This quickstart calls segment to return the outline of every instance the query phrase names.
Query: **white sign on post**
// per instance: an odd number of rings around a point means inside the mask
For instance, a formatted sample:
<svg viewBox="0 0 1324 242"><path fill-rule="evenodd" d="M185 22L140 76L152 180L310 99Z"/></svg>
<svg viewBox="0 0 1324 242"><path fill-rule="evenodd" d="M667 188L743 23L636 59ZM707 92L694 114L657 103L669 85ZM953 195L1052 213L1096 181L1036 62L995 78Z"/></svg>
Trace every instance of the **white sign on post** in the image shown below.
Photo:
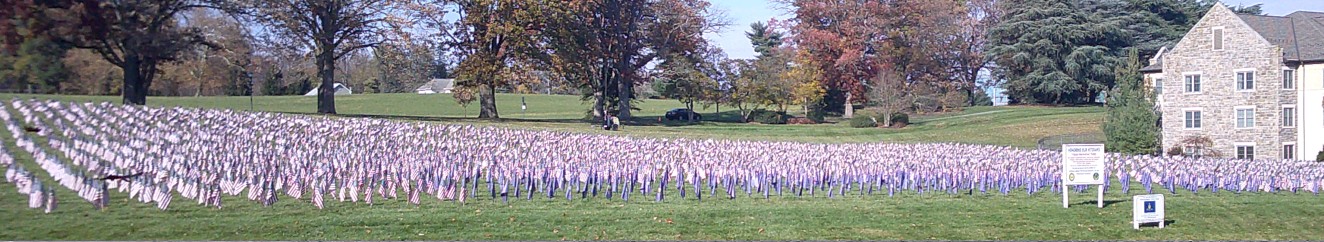
<svg viewBox="0 0 1324 242"><path fill-rule="evenodd" d="M1159 223L1159 228L1165 228L1165 223L1164 198L1162 194L1152 194L1148 195L1138 195L1133 197L1133 227L1138 230L1141 223Z"/></svg>
<svg viewBox="0 0 1324 242"><path fill-rule="evenodd" d="M1063 144L1062 149L1062 184L1063 204L1064 208L1069 208L1068 195L1068 185L1099 185L1098 194L1098 207L1103 208L1103 188L1106 165L1105 148L1104 144Z"/></svg>

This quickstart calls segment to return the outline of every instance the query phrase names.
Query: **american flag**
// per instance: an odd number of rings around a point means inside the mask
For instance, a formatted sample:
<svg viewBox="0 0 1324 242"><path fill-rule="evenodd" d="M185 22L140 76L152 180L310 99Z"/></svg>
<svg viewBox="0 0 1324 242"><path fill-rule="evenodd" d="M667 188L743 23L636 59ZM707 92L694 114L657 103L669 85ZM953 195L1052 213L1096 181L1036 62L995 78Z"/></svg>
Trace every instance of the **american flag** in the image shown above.
<svg viewBox="0 0 1324 242"><path fill-rule="evenodd" d="M411 204L418 205L420 204L420 197L419 190L417 189L408 189L409 185L405 183L405 189L408 190L409 197L409 201Z"/></svg>

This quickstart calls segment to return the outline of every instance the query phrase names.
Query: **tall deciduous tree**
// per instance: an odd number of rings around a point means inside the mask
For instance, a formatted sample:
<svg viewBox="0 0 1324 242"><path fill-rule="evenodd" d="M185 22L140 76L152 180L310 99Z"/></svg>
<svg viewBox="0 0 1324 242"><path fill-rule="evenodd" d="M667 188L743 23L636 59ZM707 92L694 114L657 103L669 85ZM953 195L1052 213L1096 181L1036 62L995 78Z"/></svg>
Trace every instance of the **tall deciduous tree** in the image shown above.
<svg viewBox="0 0 1324 242"><path fill-rule="evenodd" d="M197 9L181 15L183 26L197 29L201 35L206 37L209 45L199 45L183 52L177 62L163 65L159 85L149 91L156 95L247 95L249 91L252 65L253 61L251 40L240 23L231 17L210 9Z"/></svg>
<svg viewBox="0 0 1324 242"><path fill-rule="evenodd" d="M375 49L373 53L375 63L379 72L377 91L383 93L393 93L414 91L416 87L429 81L436 67L434 63L436 59L431 47L424 43L399 43L397 44L387 44Z"/></svg>
<svg viewBox="0 0 1324 242"><path fill-rule="evenodd" d="M526 0L461 0L457 4L460 17L456 22L452 50L461 60L456 70L457 74L456 87L465 91L455 93L456 100L465 103L470 102L465 97L472 97L467 92L476 91L480 106L479 118L488 119L499 119L495 96L496 89L506 85L508 80L499 76L506 74L508 65L519 62L530 63L534 60L545 59L539 37L546 24L548 6L538 1Z"/></svg>
<svg viewBox="0 0 1324 242"><path fill-rule="evenodd" d="M199 44L206 44L205 39L196 28L179 27L177 15L186 11L202 8L225 8L229 6L228 1L218 0L152 0L130 1L92 0L52 0L48 1L31 1L28 7L39 10L37 15L30 15L51 28L33 34L49 38L53 41L80 48L93 50L109 62L123 69L122 97L125 104L145 104L148 91L162 64L177 60L180 53Z"/></svg>
<svg viewBox="0 0 1324 242"><path fill-rule="evenodd" d="M977 95L982 95L982 89L996 82L980 81L981 74L987 71L993 61L986 53L986 48L988 41L988 31L1000 23L1003 13L1002 5L999 4L1000 0L969 0L962 6L964 11L959 11L957 20L959 31L951 46L957 48L951 52L951 61L955 79L960 82L959 88L966 90L970 106L976 106Z"/></svg>
<svg viewBox="0 0 1324 242"><path fill-rule="evenodd" d="M795 24L792 30L794 44L808 53L811 60L821 72L818 79L828 92L832 95L826 100L830 109L840 108L844 116L849 117L853 115L852 105L865 95L865 81L875 76L884 63L882 49L889 39L888 31L891 26L889 20L892 7L888 2L880 1L787 0L782 1L792 9L797 16L792 20Z"/></svg>
<svg viewBox="0 0 1324 242"><path fill-rule="evenodd" d="M33 1L5 1L0 8L0 90L41 93L61 93L62 82L70 75L61 59L69 49L68 45L54 41L44 34L52 28L50 18L41 6Z"/></svg>
<svg viewBox="0 0 1324 242"><path fill-rule="evenodd" d="M319 79L317 113L337 113L334 101L334 88L336 72L336 61L361 49L373 47L393 37L400 35L409 23L411 15L407 11L411 9L404 0L247 0L246 9L254 12L257 20L267 27L290 47L309 50L315 54L316 72Z"/></svg>
<svg viewBox="0 0 1324 242"><path fill-rule="evenodd" d="M672 57L692 58L701 55L705 42L703 34L716 32L728 24L721 12L710 9L710 3L705 0L664 0L644 1L622 0L573 0L556 6L548 40L553 49L552 68L567 81L580 87L585 99L595 99L593 114L599 117L608 112L616 112L616 116L625 119L631 119L632 102L635 102L633 91L635 84L647 78L643 68L656 61Z"/></svg>
<svg viewBox="0 0 1324 242"><path fill-rule="evenodd" d="M819 71L817 67L807 55L802 52L795 54L795 65L787 69L785 73L781 75L793 88L790 97L792 104L801 105L805 116L809 118L811 109L817 109L827 92L817 78L820 76Z"/></svg>
<svg viewBox="0 0 1324 242"><path fill-rule="evenodd" d="M61 59L69 49L65 46L51 41L44 37L26 39L20 44L17 51L13 53L0 49L0 89L6 90L35 93L62 93L62 83L69 77L69 72Z"/></svg>
<svg viewBox="0 0 1324 242"><path fill-rule="evenodd" d="M697 60L689 58L677 57L672 57L658 66L659 71L656 75L660 81L667 83L670 87L667 93L663 94L676 99L686 106L689 110L694 110L694 103L702 101L707 89L715 85L709 85L714 81L702 71L703 64ZM693 120L693 117L687 117L686 120Z"/></svg>

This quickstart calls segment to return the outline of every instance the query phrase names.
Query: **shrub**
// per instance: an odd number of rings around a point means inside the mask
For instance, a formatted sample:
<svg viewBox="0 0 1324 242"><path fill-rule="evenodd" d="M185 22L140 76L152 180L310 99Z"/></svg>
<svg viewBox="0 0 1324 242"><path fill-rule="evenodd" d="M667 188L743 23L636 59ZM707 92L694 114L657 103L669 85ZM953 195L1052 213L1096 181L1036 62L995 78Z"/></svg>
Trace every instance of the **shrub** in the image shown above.
<svg viewBox="0 0 1324 242"><path fill-rule="evenodd" d="M1324 161L1324 151L1322 151L1317 154L1316 161Z"/></svg>
<svg viewBox="0 0 1324 242"><path fill-rule="evenodd" d="M872 115L867 115L863 113L859 113L861 114L856 115L850 119L850 126L854 128L870 128L877 127L877 123Z"/></svg>
<svg viewBox="0 0 1324 242"><path fill-rule="evenodd" d="M818 122L808 118L794 117L795 118L790 118L787 123L790 124L818 124Z"/></svg>
<svg viewBox="0 0 1324 242"><path fill-rule="evenodd" d="M981 88L976 91L973 96L974 100L974 106L993 106L993 101L990 95Z"/></svg>
<svg viewBox="0 0 1324 242"><path fill-rule="evenodd" d="M808 113L806 117L807 118L816 122L821 123L825 121L825 112L820 109L811 109Z"/></svg>
<svg viewBox="0 0 1324 242"><path fill-rule="evenodd" d="M776 112L765 110L760 109L752 112L750 116L751 121L752 121L764 124L786 124L789 117L783 112Z"/></svg>
<svg viewBox="0 0 1324 242"><path fill-rule="evenodd" d="M1179 147L1173 146L1175 147L1171 147L1167 152L1167 155L1170 156L1183 156L1184 154L1184 150L1180 147Z"/></svg>
<svg viewBox="0 0 1324 242"><path fill-rule="evenodd" d="M907 113L897 112L892 115L891 119L891 123L893 128L899 128L904 127L909 124L909 119Z"/></svg>

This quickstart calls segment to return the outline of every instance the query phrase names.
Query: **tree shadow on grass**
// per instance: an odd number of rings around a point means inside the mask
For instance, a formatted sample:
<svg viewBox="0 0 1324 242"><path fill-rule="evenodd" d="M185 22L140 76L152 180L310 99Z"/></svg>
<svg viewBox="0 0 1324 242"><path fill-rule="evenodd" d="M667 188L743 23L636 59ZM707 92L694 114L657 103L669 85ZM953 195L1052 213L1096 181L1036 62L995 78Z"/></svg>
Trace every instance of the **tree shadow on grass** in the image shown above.
<svg viewBox="0 0 1324 242"><path fill-rule="evenodd" d="M578 119L542 119L508 118L504 117L498 120L482 119L474 117L448 117L401 115L369 114L334 114L339 117L368 118L413 121L454 122L497 123L517 122L540 123L585 124L600 125L602 120ZM698 113L703 116L701 121L667 120L664 116L656 115L646 115L636 116L631 120L622 120L623 126L641 126L674 127L701 125L710 123L744 124L743 118L739 110L732 110L714 113ZM300 112L278 112L277 113L296 114L307 115L316 113Z"/></svg>
<svg viewBox="0 0 1324 242"><path fill-rule="evenodd" d="M333 116L356 118L368 118L396 120L419 121L448 122L486 122L491 123L514 122L549 123L566 123L570 124L579 123L584 124L595 123L582 119L531 119L509 118L502 118L498 120L483 119L474 117L447 117L425 116L401 115L362 114L336 114ZM276 112L278 113L308 115L316 113L298 112Z"/></svg>
<svg viewBox="0 0 1324 242"><path fill-rule="evenodd" d="M1103 203L1103 207L1106 208L1113 205L1114 204L1122 203L1128 200L1104 200ZM1085 201L1072 204L1073 205L1097 205L1099 201L1095 200L1088 200L1090 201Z"/></svg>
<svg viewBox="0 0 1324 242"><path fill-rule="evenodd" d="M1151 222L1149 223L1141 223L1140 226L1142 228L1149 227L1156 228L1160 227L1158 222ZM1165 228L1170 227L1176 224L1176 220L1172 219L1165 219L1163 224Z"/></svg>

